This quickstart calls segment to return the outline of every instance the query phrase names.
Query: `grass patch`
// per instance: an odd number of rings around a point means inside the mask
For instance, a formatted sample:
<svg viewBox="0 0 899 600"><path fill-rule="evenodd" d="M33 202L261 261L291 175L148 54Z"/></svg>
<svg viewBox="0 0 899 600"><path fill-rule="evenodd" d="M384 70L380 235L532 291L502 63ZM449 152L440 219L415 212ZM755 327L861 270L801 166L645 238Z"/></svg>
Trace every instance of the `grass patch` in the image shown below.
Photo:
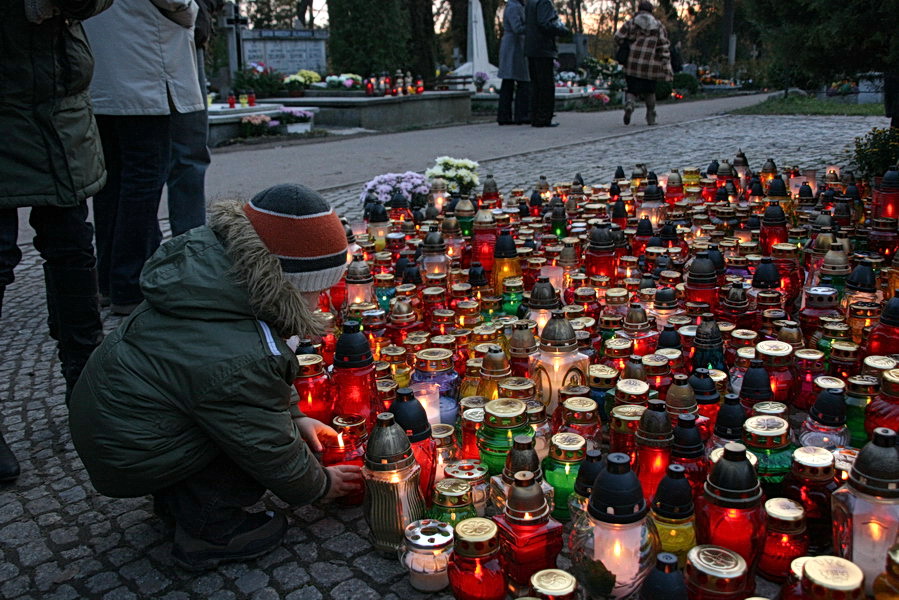
<svg viewBox="0 0 899 600"><path fill-rule="evenodd" d="M731 114L752 115L813 115L836 116L884 116L884 110L883 103L871 104L852 104L844 103L838 100L821 100L816 98L797 96L779 96L770 98L758 104L734 110Z"/></svg>

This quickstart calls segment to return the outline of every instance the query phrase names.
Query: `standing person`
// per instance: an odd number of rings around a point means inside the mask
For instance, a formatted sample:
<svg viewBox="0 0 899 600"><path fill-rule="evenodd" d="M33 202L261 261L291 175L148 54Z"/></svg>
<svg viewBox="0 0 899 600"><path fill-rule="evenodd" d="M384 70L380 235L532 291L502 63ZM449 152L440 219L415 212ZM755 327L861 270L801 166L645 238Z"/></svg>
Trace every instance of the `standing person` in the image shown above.
<svg viewBox="0 0 899 600"><path fill-rule="evenodd" d="M632 19L623 24L614 37L619 46L625 44L629 45L629 56L623 67L627 85L624 118L624 125L630 124L637 98L642 98L646 105L646 120L648 125L656 125L656 81L671 81L673 77L670 52L670 46L666 30L659 20L652 15L653 6L648 0L642 0L638 5L638 12Z"/></svg>
<svg viewBox="0 0 899 600"><path fill-rule="evenodd" d="M13 270L21 258L18 242L18 207L31 207L29 222L35 231L34 244L44 261L49 334L56 340L68 396L92 350L102 339L92 227L87 220L86 200L104 186L106 175L96 124L93 118L88 88L94 63L80 22L105 10L113 0L6 0L0 10L0 109L0 128L3 132L3 142L0 146L0 314L5 288L15 280ZM0 482L14 480L20 472L18 463L0 435Z"/></svg>
<svg viewBox="0 0 899 600"><path fill-rule="evenodd" d="M211 161L210 153L207 145L208 135L208 109L206 105L205 49L212 33L214 17L223 5L222 0L196 0L199 9L194 29L198 82L205 108L198 111L172 114L172 142L170 171L167 182L167 201L169 222L172 236L177 236L206 222L205 173Z"/></svg>
<svg viewBox="0 0 899 600"><path fill-rule="evenodd" d="M84 25L97 60L91 91L109 177L106 187L94 197L94 207L100 294L110 302L112 314L129 315L142 299L138 278L144 263L160 244L161 236L157 215L162 190L168 178L172 143L172 114L203 111L206 105L199 89L193 33L193 25L199 8L194 0L117 0L110 10Z"/></svg>
<svg viewBox="0 0 899 600"><path fill-rule="evenodd" d="M531 126L536 127L554 127L559 125L552 121L555 98L554 69L553 63L557 55L556 37L567 34L569 30L560 20L551 0L527 0L525 20L525 54L527 58L531 85Z"/></svg>
<svg viewBox="0 0 899 600"><path fill-rule="evenodd" d="M97 348L73 393L69 416L73 443L97 491L111 497L154 496L154 512L175 527L172 554L177 564L192 570L210 568L223 561L248 559L278 548L288 525L283 515L243 510L259 501L268 489L289 504L301 505L355 491L361 482L359 466L322 467L311 452L323 450L319 438L336 438L336 431L300 413L293 384L299 368L293 351L284 340L292 336L308 337L322 333L323 325L314 314L320 292L339 282L346 267L347 241L342 223L319 194L301 185L277 185L256 195L249 203L225 202L210 207L209 222L163 244L147 263L140 281L146 300Z"/></svg>
<svg viewBox="0 0 899 600"><path fill-rule="evenodd" d="M884 74L884 94L885 116L891 118L890 128L899 128L899 72L888 72Z"/></svg>
<svg viewBox="0 0 899 600"><path fill-rule="evenodd" d="M503 34L500 47L498 75L502 80L497 118L499 125L530 123L530 79L528 71L528 62L524 52L525 36L525 0L508 0L503 15Z"/></svg>

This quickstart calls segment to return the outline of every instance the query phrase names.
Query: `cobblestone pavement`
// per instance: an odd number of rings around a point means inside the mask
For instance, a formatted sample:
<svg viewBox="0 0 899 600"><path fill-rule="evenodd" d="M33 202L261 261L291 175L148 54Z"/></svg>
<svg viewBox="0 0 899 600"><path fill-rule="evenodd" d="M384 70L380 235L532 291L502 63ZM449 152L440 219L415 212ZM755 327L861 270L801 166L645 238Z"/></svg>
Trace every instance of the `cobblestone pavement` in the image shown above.
<svg viewBox="0 0 899 600"><path fill-rule="evenodd" d="M375 556L367 539L367 529L359 509L339 510L324 505L290 509L271 496L263 500L267 506L284 509L292 522L283 547L268 556L246 564L232 564L206 574L189 574L172 566L170 534L153 514L148 498L110 499L96 494L71 443L54 344L47 336L40 259L28 244L14 285L7 290L0 339L0 427L23 467L18 482L0 489L0 598L72 599L82 597L109 600L134 598L289 599L401 598L408 600L427 597L412 590L397 560ZM884 121L876 118L726 117L639 131L630 135L485 162L481 173L493 172L504 191L516 186L530 187L541 173L553 181L569 181L579 171L588 182L607 181L618 163L627 169L642 161L661 174L673 166L706 165L713 158L729 158L742 147L756 169L770 155L781 165L795 164L807 167L844 162L853 138ZM358 217L358 186L326 191L327 198L351 217ZM773 598L774 586L762 582L757 593ZM104 314L109 330L120 320ZM447 593L429 596L448 599Z"/></svg>

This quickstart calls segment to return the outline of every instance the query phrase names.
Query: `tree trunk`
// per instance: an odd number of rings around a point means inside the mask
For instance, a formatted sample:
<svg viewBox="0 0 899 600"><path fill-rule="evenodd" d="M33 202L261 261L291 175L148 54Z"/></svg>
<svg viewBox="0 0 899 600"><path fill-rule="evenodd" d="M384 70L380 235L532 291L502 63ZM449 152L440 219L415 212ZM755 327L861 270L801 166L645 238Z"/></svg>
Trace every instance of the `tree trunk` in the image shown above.
<svg viewBox="0 0 899 600"><path fill-rule="evenodd" d="M435 42L433 8L433 0L405 0L410 23L410 38L409 42L410 56L415 77L421 76L427 84L433 82L435 75Z"/></svg>

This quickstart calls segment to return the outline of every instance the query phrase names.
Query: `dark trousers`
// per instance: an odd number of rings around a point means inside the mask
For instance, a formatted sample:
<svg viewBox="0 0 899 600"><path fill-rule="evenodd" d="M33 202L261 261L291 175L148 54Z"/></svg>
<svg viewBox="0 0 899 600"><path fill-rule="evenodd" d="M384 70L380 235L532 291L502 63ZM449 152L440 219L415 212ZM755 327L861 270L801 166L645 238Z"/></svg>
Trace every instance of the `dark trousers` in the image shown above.
<svg viewBox="0 0 899 600"><path fill-rule="evenodd" d="M503 79L500 91L497 117L498 123L515 123L520 124L530 120L530 105L531 99L530 82L511 79Z"/></svg>
<svg viewBox="0 0 899 600"><path fill-rule="evenodd" d="M553 115L555 96L554 90L553 57L528 57L528 64L531 83L531 125L547 125L551 123Z"/></svg>
<svg viewBox="0 0 899 600"><path fill-rule="evenodd" d="M235 531L244 521L246 513L243 509L253 505L261 499L266 489L224 454L220 454L199 472L153 494L155 506L170 515L190 536L214 543L226 543Z"/></svg>
<svg viewBox="0 0 899 600"><path fill-rule="evenodd" d="M208 130L208 111L204 110L188 113L175 113L171 114L172 137L171 160L170 171L167 182L167 200L169 220L172 236L177 236L191 229L205 224L206 216L205 189L205 173L211 161L209 150L207 146ZM204 50L198 49L196 54L200 89L205 95L206 85L204 63Z"/></svg>
<svg viewBox="0 0 899 600"><path fill-rule="evenodd" d="M171 114L172 133L171 166L167 184L167 195L168 213L172 236L177 236L191 229L205 224L206 216L205 185L205 173L210 163L210 155L207 145L208 114L206 110L187 113L175 113Z"/></svg>
<svg viewBox="0 0 899 600"><path fill-rule="evenodd" d="M72 207L31 207L29 222L35 231L34 246L44 260L44 265L49 331L52 338L57 340L63 374L69 387L73 386L90 354L102 339L102 324L99 313L92 226L87 220L88 211L85 203ZM0 293L14 280L13 270L21 258L21 252L17 245L18 217L16 208L0 209Z"/></svg>
<svg viewBox="0 0 899 600"><path fill-rule="evenodd" d="M97 122L101 136L108 175L107 184L94 198L99 284L101 294L109 296L112 303L123 305L138 303L143 299L138 280L144 263L160 245L161 237L157 214L163 187L168 177L172 142L170 116L115 116L97 115Z"/></svg>

